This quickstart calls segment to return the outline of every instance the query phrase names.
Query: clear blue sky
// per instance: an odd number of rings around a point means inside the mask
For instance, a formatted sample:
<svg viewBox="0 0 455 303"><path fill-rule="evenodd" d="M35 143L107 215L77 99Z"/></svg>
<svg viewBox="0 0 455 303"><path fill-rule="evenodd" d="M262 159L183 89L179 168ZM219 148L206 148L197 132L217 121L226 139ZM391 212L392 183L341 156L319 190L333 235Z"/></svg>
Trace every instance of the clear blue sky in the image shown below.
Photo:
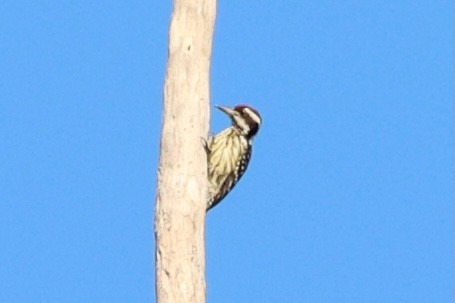
<svg viewBox="0 0 455 303"><path fill-rule="evenodd" d="M207 228L208 302L453 302L454 286L453 94L454 90L454 7L452 1L236 1L220 1L213 58L212 87L213 104L230 105L249 103L261 110L264 124L258 136L250 169L232 194L208 215ZM162 104L162 88L167 56L167 34L171 9L171 1L8 1L0 3L0 278L0 302L154 302L154 249L153 218ZM219 131L230 122L221 112L213 111L213 130Z"/></svg>

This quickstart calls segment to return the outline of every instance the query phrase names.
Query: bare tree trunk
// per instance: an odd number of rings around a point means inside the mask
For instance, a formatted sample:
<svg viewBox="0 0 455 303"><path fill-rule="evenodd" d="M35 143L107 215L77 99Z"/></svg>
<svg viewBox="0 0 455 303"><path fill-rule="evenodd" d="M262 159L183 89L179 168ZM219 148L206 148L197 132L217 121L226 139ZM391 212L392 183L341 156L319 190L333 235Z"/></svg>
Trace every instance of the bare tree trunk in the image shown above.
<svg viewBox="0 0 455 303"><path fill-rule="evenodd" d="M210 102L209 88L210 64L214 26L216 15L216 0L174 0L174 8L170 27L168 64L164 90L164 115L162 132L155 219L156 253L156 295L158 303L205 302L206 298L205 265L205 220L207 197L207 158L200 138L206 138L209 130Z"/></svg>

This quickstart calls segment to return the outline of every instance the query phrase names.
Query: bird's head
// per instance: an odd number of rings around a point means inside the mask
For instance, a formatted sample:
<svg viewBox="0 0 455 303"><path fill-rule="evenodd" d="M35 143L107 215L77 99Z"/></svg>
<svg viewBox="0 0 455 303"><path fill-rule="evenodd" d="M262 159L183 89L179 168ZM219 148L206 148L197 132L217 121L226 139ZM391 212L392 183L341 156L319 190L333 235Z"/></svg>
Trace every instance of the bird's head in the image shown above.
<svg viewBox="0 0 455 303"><path fill-rule="evenodd" d="M262 120L260 115L257 110L247 105L238 105L232 108L225 106L217 106L215 107L227 114L231 118L233 126L237 128L242 134L249 138L254 137L257 133L261 125Z"/></svg>

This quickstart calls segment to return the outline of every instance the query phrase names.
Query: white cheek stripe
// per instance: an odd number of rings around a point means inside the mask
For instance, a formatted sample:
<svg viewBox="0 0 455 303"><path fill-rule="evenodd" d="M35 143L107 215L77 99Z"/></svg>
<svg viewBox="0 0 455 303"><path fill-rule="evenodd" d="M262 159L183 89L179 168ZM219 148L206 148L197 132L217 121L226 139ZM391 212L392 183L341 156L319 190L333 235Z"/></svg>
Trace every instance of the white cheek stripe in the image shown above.
<svg viewBox="0 0 455 303"><path fill-rule="evenodd" d="M249 115L257 124L261 124L261 120L259 116L251 110L249 108L245 108L245 110Z"/></svg>
<svg viewBox="0 0 455 303"><path fill-rule="evenodd" d="M248 133L250 129L248 125L245 121L245 120L241 118L237 119L236 117L236 122L244 133Z"/></svg>

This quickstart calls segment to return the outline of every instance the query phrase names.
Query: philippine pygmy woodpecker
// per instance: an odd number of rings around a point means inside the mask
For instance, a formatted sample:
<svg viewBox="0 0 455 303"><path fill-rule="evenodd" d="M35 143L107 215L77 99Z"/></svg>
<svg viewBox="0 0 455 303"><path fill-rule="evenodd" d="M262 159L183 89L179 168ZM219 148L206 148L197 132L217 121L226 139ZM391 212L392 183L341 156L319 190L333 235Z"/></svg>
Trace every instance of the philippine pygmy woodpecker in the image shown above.
<svg viewBox="0 0 455 303"><path fill-rule="evenodd" d="M229 193L239 180L247 169L250 159L252 151L252 142L260 127L262 122L261 117L257 110L247 105L238 105L233 108L222 106L215 106L220 110L227 114L232 121L232 125L209 139L205 144L205 148L207 152L208 160L209 198L208 197L207 211L215 206Z"/></svg>

